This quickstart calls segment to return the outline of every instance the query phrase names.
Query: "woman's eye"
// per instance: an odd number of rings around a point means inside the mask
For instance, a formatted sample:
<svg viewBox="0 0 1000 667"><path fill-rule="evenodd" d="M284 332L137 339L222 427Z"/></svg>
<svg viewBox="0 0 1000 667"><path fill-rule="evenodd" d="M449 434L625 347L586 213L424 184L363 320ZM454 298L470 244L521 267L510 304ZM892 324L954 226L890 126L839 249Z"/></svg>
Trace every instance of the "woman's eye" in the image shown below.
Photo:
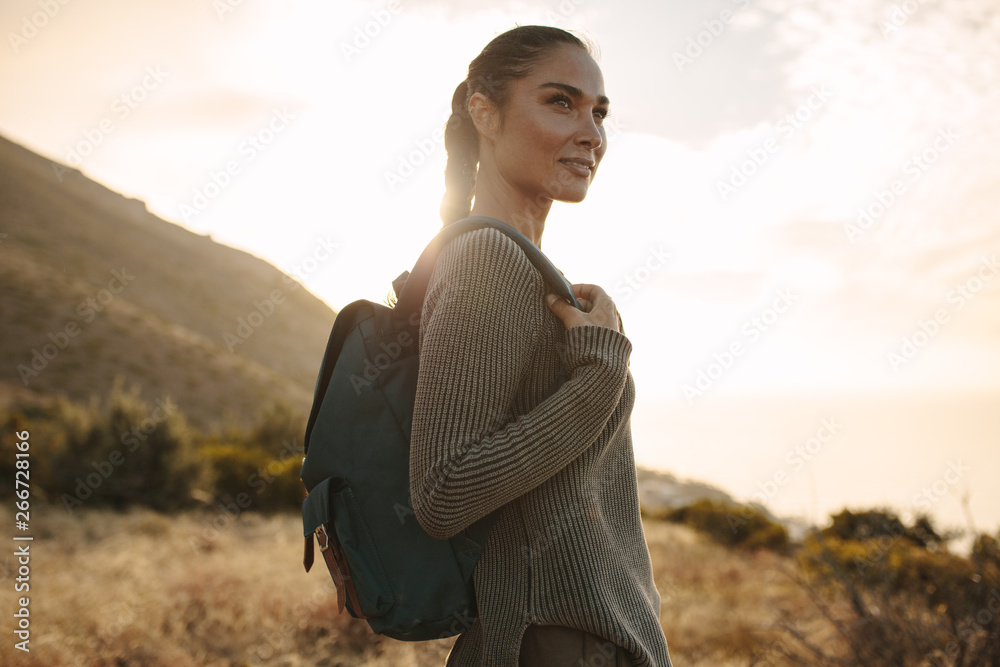
<svg viewBox="0 0 1000 667"><path fill-rule="evenodd" d="M567 97L559 95L555 97L550 100L550 102L556 105L561 106L565 108L570 108L570 101Z"/></svg>
<svg viewBox="0 0 1000 667"><path fill-rule="evenodd" d="M603 120L610 116L610 112L606 109L594 109L594 115L600 119Z"/></svg>

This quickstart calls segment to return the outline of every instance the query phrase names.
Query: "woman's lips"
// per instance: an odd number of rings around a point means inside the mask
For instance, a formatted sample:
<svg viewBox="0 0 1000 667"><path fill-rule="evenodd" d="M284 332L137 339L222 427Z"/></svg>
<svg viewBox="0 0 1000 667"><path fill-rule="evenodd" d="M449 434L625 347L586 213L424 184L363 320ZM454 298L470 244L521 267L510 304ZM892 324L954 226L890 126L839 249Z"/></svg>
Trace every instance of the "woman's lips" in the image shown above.
<svg viewBox="0 0 1000 667"><path fill-rule="evenodd" d="M589 177L592 172L592 163L580 160L570 159L564 159L559 162L564 165L568 170L577 175L584 177Z"/></svg>

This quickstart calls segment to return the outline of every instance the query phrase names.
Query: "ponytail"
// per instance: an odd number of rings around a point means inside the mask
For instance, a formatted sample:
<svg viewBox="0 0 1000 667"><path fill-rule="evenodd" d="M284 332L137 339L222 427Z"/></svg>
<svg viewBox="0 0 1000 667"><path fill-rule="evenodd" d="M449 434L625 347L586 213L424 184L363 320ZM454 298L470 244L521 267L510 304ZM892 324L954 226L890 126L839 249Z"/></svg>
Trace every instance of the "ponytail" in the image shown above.
<svg viewBox="0 0 1000 667"><path fill-rule="evenodd" d="M468 112L468 102L471 95L467 80L459 84L454 93L452 101L452 112L447 122L444 137L447 160L445 171L445 179L446 189L440 209L440 215L443 223L447 225L467 216L471 209L471 203L474 196L479 157L478 134Z"/></svg>

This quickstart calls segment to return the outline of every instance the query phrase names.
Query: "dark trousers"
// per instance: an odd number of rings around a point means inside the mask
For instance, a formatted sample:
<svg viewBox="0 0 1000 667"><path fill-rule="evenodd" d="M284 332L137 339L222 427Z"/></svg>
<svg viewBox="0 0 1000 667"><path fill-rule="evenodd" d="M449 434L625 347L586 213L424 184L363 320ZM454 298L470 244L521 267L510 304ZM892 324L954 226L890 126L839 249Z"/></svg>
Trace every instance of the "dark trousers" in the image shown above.
<svg viewBox="0 0 1000 667"><path fill-rule="evenodd" d="M519 667L631 667L631 662L625 651L610 641L584 631L553 625L530 625L525 631L520 648Z"/></svg>

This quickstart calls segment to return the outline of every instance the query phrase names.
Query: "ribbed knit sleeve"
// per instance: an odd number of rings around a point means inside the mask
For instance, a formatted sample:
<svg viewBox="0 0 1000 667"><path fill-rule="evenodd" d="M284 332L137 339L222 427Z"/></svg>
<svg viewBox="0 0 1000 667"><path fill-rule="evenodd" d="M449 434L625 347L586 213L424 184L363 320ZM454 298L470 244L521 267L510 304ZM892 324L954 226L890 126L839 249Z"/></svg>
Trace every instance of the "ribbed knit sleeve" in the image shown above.
<svg viewBox="0 0 1000 667"><path fill-rule="evenodd" d="M619 401L626 381L631 344L623 334L598 326L575 327L565 332L565 361L569 380L527 413L515 414L515 398L525 382L545 317L553 317L544 302L546 290L540 275L516 244L497 230L485 229L460 235L443 250L429 284L421 321L420 364L411 439L410 472L411 495L416 518L432 537L448 538L494 510L545 482L591 446L601 433Z"/></svg>

